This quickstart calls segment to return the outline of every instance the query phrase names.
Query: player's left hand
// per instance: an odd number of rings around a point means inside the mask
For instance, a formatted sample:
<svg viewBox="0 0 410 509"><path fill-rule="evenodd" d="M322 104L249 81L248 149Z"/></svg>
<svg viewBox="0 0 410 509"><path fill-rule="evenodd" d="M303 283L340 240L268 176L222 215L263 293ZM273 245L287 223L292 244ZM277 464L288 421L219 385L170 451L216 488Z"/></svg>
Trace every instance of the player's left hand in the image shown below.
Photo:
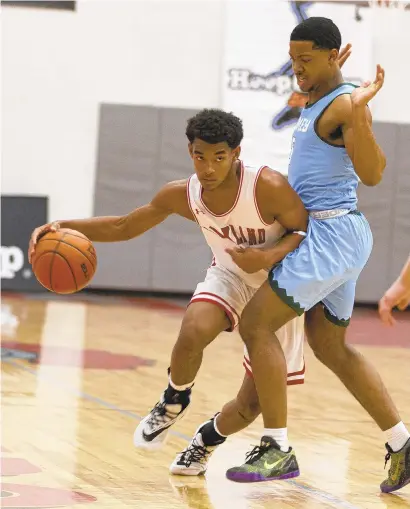
<svg viewBox="0 0 410 509"><path fill-rule="evenodd" d="M382 87L384 83L385 72L383 68L379 65L377 65L376 76L375 80L372 82L368 81L364 83L359 87L354 90L350 95L353 106L363 106L367 105L370 100L375 96Z"/></svg>
<svg viewBox="0 0 410 509"><path fill-rule="evenodd" d="M347 59L350 57L352 50L352 46L349 42L344 48L340 50L338 57L338 62L339 68L342 68Z"/></svg>
<svg viewBox="0 0 410 509"><path fill-rule="evenodd" d="M391 326L395 324L395 320L392 315L392 310L395 306L401 311L405 309L410 303L410 290L399 278L386 292L379 302L379 314L382 321L387 325Z"/></svg>
<svg viewBox="0 0 410 509"><path fill-rule="evenodd" d="M232 259L244 272L249 273L254 273L260 270L268 268L267 263L266 255L263 250L254 248L246 248L239 246L238 247L228 248L224 250L230 255Z"/></svg>

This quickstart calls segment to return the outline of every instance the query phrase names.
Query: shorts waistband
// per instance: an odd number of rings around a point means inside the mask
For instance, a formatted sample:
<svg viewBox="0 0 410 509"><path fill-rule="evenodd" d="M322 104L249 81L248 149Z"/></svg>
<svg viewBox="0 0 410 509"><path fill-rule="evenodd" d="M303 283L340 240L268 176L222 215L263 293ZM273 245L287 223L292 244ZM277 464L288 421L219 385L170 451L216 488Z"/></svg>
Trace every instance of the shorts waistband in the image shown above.
<svg viewBox="0 0 410 509"><path fill-rule="evenodd" d="M330 209L332 210L317 211L313 211L309 212L310 217L320 220L324 220L332 218L340 217L346 215L350 213L355 213L359 212L357 210L345 209Z"/></svg>

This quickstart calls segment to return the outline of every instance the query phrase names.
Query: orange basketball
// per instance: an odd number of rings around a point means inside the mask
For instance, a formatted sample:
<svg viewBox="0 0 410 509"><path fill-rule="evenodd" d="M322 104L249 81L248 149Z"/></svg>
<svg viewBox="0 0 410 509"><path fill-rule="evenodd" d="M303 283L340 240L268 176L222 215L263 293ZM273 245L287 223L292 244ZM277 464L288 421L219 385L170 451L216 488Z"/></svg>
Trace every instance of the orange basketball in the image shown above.
<svg viewBox="0 0 410 509"><path fill-rule="evenodd" d="M33 271L37 279L44 287L53 292L60 294L68 294L78 292L89 284L96 271L97 263L96 253L92 243L87 237L78 231L67 229L60 229L55 232L48 232L38 240L32 262Z"/></svg>

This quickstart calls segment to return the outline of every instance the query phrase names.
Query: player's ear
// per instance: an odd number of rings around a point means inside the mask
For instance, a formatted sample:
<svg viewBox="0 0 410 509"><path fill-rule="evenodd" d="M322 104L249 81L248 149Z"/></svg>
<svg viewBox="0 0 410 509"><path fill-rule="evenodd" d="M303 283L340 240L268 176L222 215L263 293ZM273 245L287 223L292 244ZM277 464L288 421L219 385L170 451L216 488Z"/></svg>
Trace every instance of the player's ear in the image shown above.
<svg viewBox="0 0 410 509"><path fill-rule="evenodd" d="M240 146L236 147L233 151L234 159L239 159L241 151L241 147Z"/></svg>
<svg viewBox="0 0 410 509"><path fill-rule="evenodd" d="M192 143L189 143L188 146L188 150L191 158L193 158L193 147Z"/></svg>
<svg viewBox="0 0 410 509"><path fill-rule="evenodd" d="M331 49L329 55L329 63L332 64L336 63L338 61L339 51L336 49Z"/></svg>

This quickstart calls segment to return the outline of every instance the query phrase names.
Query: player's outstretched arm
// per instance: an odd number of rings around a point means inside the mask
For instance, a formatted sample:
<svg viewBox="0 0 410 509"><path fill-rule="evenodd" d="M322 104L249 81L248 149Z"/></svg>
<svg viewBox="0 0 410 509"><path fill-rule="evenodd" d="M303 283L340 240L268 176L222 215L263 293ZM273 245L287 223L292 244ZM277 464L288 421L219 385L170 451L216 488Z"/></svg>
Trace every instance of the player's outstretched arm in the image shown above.
<svg viewBox="0 0 410 509"><path fill-rule="evenodd" d="M165 220L169 215L176 213L189 219L193 219L186 197L186 180L169 182L155 195L151 202L134 210L124 216L114 216L96 217L85 219L61 220L38 227L32 233L29 245L29 261L34 253L37 241L42 235L49 231L54 231L60 228L66 228L76 230L87 236L91 241L100 242L114 242L130 240L144 233Z"/></svg>
<svg viewBox="0 0 410 509"><path fill-rule="evenodd" d="M377 68L375 81L371 83L367 82L360 87L354 90L350 96L350 101L347 96L342 96L338 101L339 107L334 110L336 114L341 114L340 124L342 128L344 143L349 156L353 163L355 171L363 183L368 186L375 186L381 181L386 164L386 158L381 148L376 141L372 128L372 119L371 114L367 106L368 102L375 96L382 87L384 82L384 71L378 64Z"/></svg>
<svg viewBox="0 0 410 509"><path fill-rule="evenodd" d="M280 261L297 248L304 238L307 231L308 214L301 200L283 175L266 167L261 173L256 188L256 197L259 209L265 221L270 224L277 220L287 232L284 236L274 247L264 249L235 247L226 250L231 256L234 262L244 271L250 273L269 268Z"/></svg>

